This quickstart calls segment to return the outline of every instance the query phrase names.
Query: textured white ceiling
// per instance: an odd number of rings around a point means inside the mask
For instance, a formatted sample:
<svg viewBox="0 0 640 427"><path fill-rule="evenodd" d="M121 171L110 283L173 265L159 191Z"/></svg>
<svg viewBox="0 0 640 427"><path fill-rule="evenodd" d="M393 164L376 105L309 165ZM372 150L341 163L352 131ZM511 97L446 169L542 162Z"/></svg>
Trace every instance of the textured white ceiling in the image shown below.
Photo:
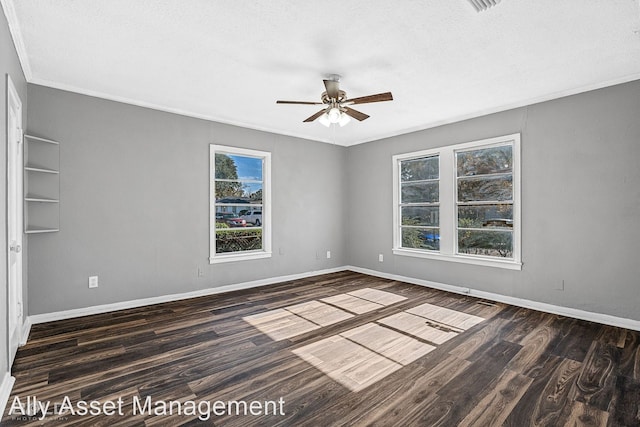
<svg viewBox="0 0 640 427"><path fill-rule="evenodd" d="M1 0L29 82L55 87L262 130L348 146L608 85L640 78L640 0L504 0L489 10L477 13L468 0L425 1L409 0L325 0L321 2L233 0ZM372 117L361 123L354 121L342 128L326 128L319 123L301 123L304 119L320 109L316 106L275 104L276 99L318 101L323 88L322 79L333 73L342 75L341 86L351 98L392 90L395 101L356 106Z"/></svg>

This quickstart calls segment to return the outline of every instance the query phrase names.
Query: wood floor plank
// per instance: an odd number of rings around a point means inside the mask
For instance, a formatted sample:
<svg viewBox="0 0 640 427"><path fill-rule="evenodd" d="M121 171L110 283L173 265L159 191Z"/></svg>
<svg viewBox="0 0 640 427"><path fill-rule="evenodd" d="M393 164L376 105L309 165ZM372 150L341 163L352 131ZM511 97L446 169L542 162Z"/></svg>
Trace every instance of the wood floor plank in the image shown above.
<svg viewBox="0 0 640 427"><path fill-rule="evenodd" d="M571 359L567 359L551 356L546 362L544 367L506 419L504 424L508 426L519 427L526 425L535 426L548 426L563 425L559 422L566 406L570 406L573 400L569 398L571 391L574 386L581 369L582 364Z"/></svg>
<svg viewBox="0 0 640 427"><path fill-rule="evenodd" d="M627 331L625 344L621 352L618 370L618 375L625 376L635 381L640 381L640 334L636 331Z"/></svg>
<svg viewBox="0 0 640 427"><path fill-rule="evenodd" d="M602 411L594 407L581 402L573 401L570 408L571 410L566 420L563 421L564 425L580 427L585 426L603 427L607 426L608 422L609 413L605 411Z"/></svg>
<svg viewBox="0 0 640 427"><path fill-rule="evenodd" d="M537 327L521 340L522 349L518 353L509 363L508 369L534 378L542 368L548 357L546 353L553 340L555 332L548 322L542 324Z"/></svg>
<svg viewBox="0 0 640 427"><path fill-rule="evenodd" d="M622 426L640 426L640 382L624 376L621 376L617 378L615 391L612 400L609 419L609 425Z"/></svg>
<svg viewBox="0 0 640 427"><path fill-rule="evenodd" d="M124 415L115 417L66 415L56 418L48 414L46 426L279 426L455 426L459 425L552 426L577 425L640 426L640 333L553 315L349 271L343 271L267 286L34 325L27 344L19 349L11 370L16 380L10 399L32 396L58 403L66 396L75 401L124 399ZM189 402L284 400L284 414L216 415L203 422L194 414L133 414L133 399L173 400L177 406ZM25 420L9 415L9 404L1 422L3 426L42 426L37 417Z"/></svg>
<svg viewBox="0 0 640 427"><path fill-rule="evenodd" d="M321 301L356 314L361 314L384 307L384 305L376 303L360 298L347 294L341 294L321 299Z"/></svg>
<svg viewBox="0 0 640 427"><path fill-rule="evenodd" d="M364 391L359 399L355 395L347 402L338 402L332 405L335 421L344 421L346 425L410 426L415 425L421 414L423 409L432 399L437 398L436 392L452 378L456 377L470 365L469 361L462 360L454 356L449 356L437 363L416 364L415 374L408 379L399 372L391 377L392 384L387 390L384 401L380 401L379 396L380 391L373 387ZM320 423L323 417L315 416L316 423ZM350 409L345 415L345 407Z"/></svg>
<svg viewBox="0 0 640 427"><path fill-rule="evenodd" d="M499 378L494 389L483 398L469 413L459 424L459 427L484 426L497 426L502 425L510 413L533 381L533 378L526 376L514 371L507 369Z"/></svg>
<svg viewBox="0 0 640 427"><path fill-rule="evenodd" d="M421 342L406 335L373 323L367 324L350 330L339 335L349 340L373 351L387 358L404 366L409 364L419 358L434 350L436 347Z"/></svg>
<svg viewBox="0 0 640 427"><path fill-rule="evenodd" d="M556 337L550 347L549 354L575 360L580 362L584 361L591 345L592 341L595 340L600 332L600 325L589 322L581 321L564 317L560 317L555 319L552 325L557 331Z"/></svg>
<svg viewBox="0 0 640 427"><path fill-rule="evenodd" d="M474 333L469 335L454 348L449 353L461 359L468 359L478 352L482 348L488 347L491 343L499 341L504 331L508 326L509 320L502 318L498 318L479 329Z"/></svg>
<svg viewBox="0 0 640 427"><path fill-rule="evenodd" d="M405 312L401 312L379 320L379 323L410 335L432 343L437 345L445 342L457 336L458 332L436 328L424 318Z"/></svg>
<svg viewBox="0 0 640 427"><path fill-rule="evenodd" d="M605 344L598 340L592 342L592 345L583 365L581 372L577 379L572 395L572 399L595 407L603 411L608 411L615 387L616 379L616 368L619 358L619 349L611 344Z"/></svg>

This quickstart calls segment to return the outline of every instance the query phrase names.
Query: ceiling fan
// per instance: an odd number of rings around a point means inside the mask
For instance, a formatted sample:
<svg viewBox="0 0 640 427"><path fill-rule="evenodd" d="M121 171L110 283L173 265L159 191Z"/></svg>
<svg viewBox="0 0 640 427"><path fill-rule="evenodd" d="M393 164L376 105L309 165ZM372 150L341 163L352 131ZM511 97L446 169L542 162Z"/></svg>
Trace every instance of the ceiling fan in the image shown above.
<svg viewBox="0 0 640 427"><path fill-rule="evenodd" d="M361 122L370 116L348 106L353 105L393 100L392 93L388 92L354 98L348 98L345 91L339 89L339 75L332 75L327 79L323 80L326 91L321 94L321 102L299 101L288 101L278 100L277 104L325 105L326 107L304 120L303 122L312 122L319 118L319 122L328 127L334 123L344 126L353 118Z"/></svg>

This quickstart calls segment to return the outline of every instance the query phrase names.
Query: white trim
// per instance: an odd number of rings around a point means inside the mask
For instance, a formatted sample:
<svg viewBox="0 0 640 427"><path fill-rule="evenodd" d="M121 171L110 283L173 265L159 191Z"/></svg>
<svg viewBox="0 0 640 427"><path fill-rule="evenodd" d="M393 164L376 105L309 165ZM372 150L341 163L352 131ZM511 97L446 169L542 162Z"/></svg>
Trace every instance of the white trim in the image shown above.
<svg viewBox="0 0 640 427"><path fill-rule="evenodd" d="M493 258L477 256L451 255L441 253L407 249L405 248L398 248L396 249L392 249L392 253L396 255L406 256L443 261L454 262L476 265L491 267L495 267L514 270L522 270L522 262L515 262L511 259L505 260L498 258Z"/></svg>
<svg viewBox="0 0 640 427"><path fill-rule="evenodd" d="M259 251L251 252L240 252L217 255L213 257L209 257L210 264L214 264L231 262L251 260L267 258L272 258L272 251Z"/></svg>
<svg viewBox="0 0 640 427"><path fill-rule="evenodd" d="M350 271L445 291L508 304L530 309L623 328L640 331L640 320L636 320L549 304L482 291L474 290L473 289L383 272L349 265L340 267L257 280L196 291L135 300L57 312L34 315L28 317L29 325L68 319L90 315L163 303L239 290L249 289L326 274L344 271Z"/></svg>
<svg viewBox="0 0 640 427"><path fill-rule="evenodd" d="M110 304L29 316L22 330L27 332L31 325L53 321L67 319L89 315L162 303L238 290L247 289L320 275L338 272L346 270L392 280L400 281L417 285L494 301L535 310L632 330L640 331L640 321L549 304L517 298L451 285L382 272L354 266L348 265L334 268L246 282L179 294L174 294L163 296ZM0 413L4 413L15 379L6 372L0 387Z"/></svg>
<svg viewBox="0 0 640 427"><path fill-rule="evenodd" d="M345 269L355 272L393 280L400 281L417 285L445 291L503 303L515 306L569 317L632 330L640 331L640 320L631 319L561 306L502 295L489 292L481 291L459 286L451 285L393 274L352 266L346 266Z"/></svg>
<svg viewBox="0 0 640 427"><path fill-rule="evenodd" d="M24 346L27 343L30 332L30 331L32 324L31 320L29 316L26 316L26 318L23 323L21 334L20 346Z"/></svg>
<svg viewBox="0 0 640 427"><path fill-rule="evenodd" d="M13 40L17 55L27 82L29 82L32 78L32 73L29 61L29 57L26 50L20 27L18 18L14 8L13 1L5 0L0 0L1 5L8 23L10 33Z"/></svg>
<svg viewBox="0 0 640 427"><path fill-rule="evenodd" d="M239 290L249 289L289 281L302 279L314 276L338 272L346 270L346 266L334 268L262 279L195 291L134 300L75 309L56 312L33 315L29 316L29 320L31 324L36 324L79 317L96 314L100 314L119 310L135 308L150 305L176 301L186 299L212 295Z"/></svg>
<svg viewBox="0 0 640 427"><path fill-rule="evenodd" d="M22 327L25 321L25 311L23 301L24 278L23 271L23 252L17 251L13 256L9 246L14 244L20 247L24 246L23 230L24 226L24 177L23 173L24 161L23 143L24 139L23 122L23 104L10 75L6 74L6 116L7 124L6 147L6 220L7 274L6 279L8 291L7 309L8 317L7 339L8 361L11 366L22 340ZM16 118L11 119L14 113Z"/></svg>
<svg viewBox="0 0 640 427"><path fill-rule="evenodd" d="M335 141L330 137L324 139L313 135L302 135L299 133L289 132L267 126L262 126L239 120L231 120L227 118L211 115L199 113L183 109L140 100L124 96L113 95L76 86L35 77L36 78L27 78L27 82L33 84L74 93L125 104L179 115L243 128L301 139L337 145L346 146L346 145Z"/></svg>
<svg viewBox="0 0 640 427"><path fill-rule="evenodd" d="M5 371L1 384L0 382L0 417L3 417L5 413L6 405L8 402L11 392L13 386L15 382L15 378Z"/></svg>
<svg viewBox="0 0 640 427"><path fill-rule="evenodd" d="M489 108L485 108L466 114L462 114L444 119L435 121L421 125L384 133L368 138L353 141L339 144L348 147L386 139L422 131L498 113L530 106L537 104L609 87L619 85L640 79L640 73L633 74L605 81L559 91L535 97L520 101Z"/></svg>
<svg viewBox="0 0 640 427"><path fill-rule="evenodd" d="M286 136L347 147L373 142L430 129L446 125L528 106L630 82L640 79L640 73L633 74L601 82L559 91L520 101L489 108L480 109L473 112L402 129L378 134L367 138L344 142L336 141L331 137L323 138L316 135L306 135L240 121L195 112L187 110L139 100L130 97L113 95L76 86L52 81L32 76L28 63L27 55L23 53L25 60L19 52L19 58L24 70L27 82L38 85L102 99L123 103L136 106L229 125ZM3 4L8 0L0 0Z"/></svg>
<svg viewBox="0 0 640 427"><path fill-rule="evenodd" d="M392 216L393 224L393 253L397 255L433 259L517 270L522 270L521 253L522 244L521 239L521 169L520 152L521 138L519 133L495 137L394 155L392 157L393 185L393 212ZM458 238L456 153L461 152L508 145L512 147L513 229L512 250L513 258L502 258L458 253ZM402 231L400 214L401 190L400 162L434 156L438 156L439 162L439 173L440 247L438 251L432 251L402 247Z"/></svg>

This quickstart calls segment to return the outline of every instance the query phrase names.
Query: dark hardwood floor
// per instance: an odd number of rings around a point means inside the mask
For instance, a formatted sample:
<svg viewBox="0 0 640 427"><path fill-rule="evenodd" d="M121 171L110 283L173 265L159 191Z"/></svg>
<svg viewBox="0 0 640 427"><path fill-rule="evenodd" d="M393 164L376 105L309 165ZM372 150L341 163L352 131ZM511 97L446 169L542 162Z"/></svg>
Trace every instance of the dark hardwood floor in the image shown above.
<svg viewBox="0 0 640 427"><path fill-rule="evenodd" d="M149 426L196 425L235 426L459 426L640 426L640 336L638 332L557 316L351 272L340 272L249 290L173 302L33 326L27 344L19 350L12 369L16 381L2 421L3 426ZM17 403L32 404L33 400L50 406L46 415L37 410L19 417ZM66 404L80 413L81 400L100 415L57 413L53 405ZM203 415L217 401L216 414Z"/></svg>

